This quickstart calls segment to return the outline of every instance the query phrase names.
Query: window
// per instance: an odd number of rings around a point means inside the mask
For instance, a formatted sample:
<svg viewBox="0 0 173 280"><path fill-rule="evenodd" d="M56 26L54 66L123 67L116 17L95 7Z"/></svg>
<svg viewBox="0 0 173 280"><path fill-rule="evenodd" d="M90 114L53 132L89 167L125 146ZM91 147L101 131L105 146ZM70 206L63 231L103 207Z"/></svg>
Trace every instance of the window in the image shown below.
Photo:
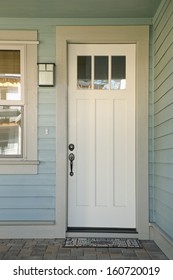
<svg viewBox="0 0 173 280"><path fill-rule="evenodd" d="M37 42L37 33L33 31L0 31L0 174L33 174L37 173L37 167L38 163L37 158L37 108ZM9 34L9 38L8 42L2 39L7 39ZM15 41L10 41L11 38L15 38Z"/></svg>
<svg viewBox="0 0 173 280"><path fill-rule="evenodd" d="M94 89L107 89L108 87L108 56L95 56L94 59Z"/></svg>
<svg viewBox="0 0 173 280"><path fill-rule="evenodd" d="M91 88L91 56L78 56L77 59L78 60L77 63L78 67L77 72L77 85L78 89L86 89Z"/></svg>
<svg viewBox="0 0 173 280"><path fill-rule="evenodd" d="M22 147L23 123L22 118L23 120L23 106L2 106L4 105L0 106L0 157L3 158L8 156L9 157L13 157L22 156Z"/></svg>
<svg viewBox="0 0 173 280"><path fill-rule="evenodd" d="M23 123L24 101L24 78L23 80L24 72L23 62L24 60L24 53L23 48L16 47L16 49L11 49L10 46L3 47L3 50L0 46L0 158L11 157L22 157L23 153L23 144L22 140L23 136Z"/></svg>
<svg viewBox="0 0 173 280"><path fill-rule="evenodd" d="M126 56L77 56L77 89L84 89L105 90L109 89L114 90L121 90L126 89Z"/></svg>
<svg viewBox="0 0 173 280"><path fill-rule="evenodd" d="M111 59L111 66L112 64L111 71L111 89L125 89L126 87L126 57L124 56L112 56Z"/></svg>

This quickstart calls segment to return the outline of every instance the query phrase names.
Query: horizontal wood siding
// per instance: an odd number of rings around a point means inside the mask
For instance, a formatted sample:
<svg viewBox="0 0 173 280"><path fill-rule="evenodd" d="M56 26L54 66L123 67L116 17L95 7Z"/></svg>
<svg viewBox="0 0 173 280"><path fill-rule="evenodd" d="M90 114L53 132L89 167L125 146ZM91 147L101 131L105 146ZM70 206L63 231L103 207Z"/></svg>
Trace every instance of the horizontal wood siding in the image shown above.
<svg viewBox="0 0 173 280"><path fill-rule="evenodd" d="M0 222L33 222L37 221L44 222L55 222L55 204L56 200L55 195L55 185L56 180L55 176L56 172L56 152L55 148L56 124L56 115L55 108L56 98L55 87L42 88L38 88L38 159L40 163L38 167L38 175L0 175ZM10 21L4 19L4 23L0 22L0 29L13 29L17 30L24 29L38 30L38 38L39 42L38 51L38 62L48 62L55 63L55 26L47 23L45 25L37 20L25 20L19 19L14 20L14 24L10 23Z"/></svg>
<svg viewBox="0 0 173 280"><path fill-rule="evenodd" d="M56 96L56 87L51 88L38 88L38 159L40 163L38 167L38 175L21 175L0 175L0 221L55 221L55 205L57 193L55 192L56 156L55 144L56 138L56 114L55 110ZM173 47L173 40L171 24L172 22L172 17L169 0L163 8L155 20L154 29L151 29L150 38L153 38L153 33L156 33L155 41L150 40L150 90L149 99L149 174L150 196L150 220L154 220L153 212L158 214L155 214L158 225L160 220L159 209L157 210L155 198L155 188L164 186L167 192L171 192L172 178L163 176L157 174L153 177L154 172L153 168L154 156L154 136L155 138L155 147L162 145L162 141L159 137L169 137L173 131L173 118L167 118L161 119L162 111L171 102L172 94L171 88L172 80L171 73L165 74L171 70L172 64L170 57ZM40 43L38 47L38 62L55 62L56 52L56 36L55 38L56 25L143 25L152 23L152 19L54 19L17 19L13 18L9 19L2 18L0 21L0 29L13 30L38 30L38 39ZM167 160L167 153L169 154L170 148L164 150L159 147L160 151L155 151L155 164L172 164L170 155ZM157 124L154 131L153 129L153 58L155 59L155 111ZM170 144L165 142L164 146ZM55 71L58 71L58 64Z"/></svg>
<svg viewBox="0 0 173 280"><path fill-rule="evenodd" d="M38 89L38 159L40 163L38 167L38 175L0 175L0 222L23 221L26 222L38 221L43 222L55 222L55 210L56 198L58 195L55 190L56 186L56 113L56 86L54 87L39 87ZM37 30L39 43L38 48L38 62L43 63L56 63L56 25L104 25L139 25L151 24L151 19L68 19L57 19L7 18L0 18L0 29L5 30ZM56 70L58 73L58 65L56 65Z"/></svg>
<svg viewBox="0 0 173 280"><path fill-rule="evenodd" d="M154 186L153 190L154 194L154 220L156 224L172 238L173 238L173 165L173 1L167 0L162 2L162 8L155 18L154 21Z"/></svg>

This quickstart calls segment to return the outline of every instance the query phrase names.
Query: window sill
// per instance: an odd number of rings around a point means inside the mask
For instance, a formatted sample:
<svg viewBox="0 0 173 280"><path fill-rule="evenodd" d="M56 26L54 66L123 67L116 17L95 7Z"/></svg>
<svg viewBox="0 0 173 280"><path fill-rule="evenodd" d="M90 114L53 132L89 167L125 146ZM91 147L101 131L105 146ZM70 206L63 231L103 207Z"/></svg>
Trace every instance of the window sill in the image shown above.
<svg viewBox="0 0 173 280"><path fill-rule="evenodd" d="M17 160L11 159L13 160L0 160L0 175L4 174L37 174L37 170L39 163L39 161L33 160L21 160L15 159Z"/></svg>

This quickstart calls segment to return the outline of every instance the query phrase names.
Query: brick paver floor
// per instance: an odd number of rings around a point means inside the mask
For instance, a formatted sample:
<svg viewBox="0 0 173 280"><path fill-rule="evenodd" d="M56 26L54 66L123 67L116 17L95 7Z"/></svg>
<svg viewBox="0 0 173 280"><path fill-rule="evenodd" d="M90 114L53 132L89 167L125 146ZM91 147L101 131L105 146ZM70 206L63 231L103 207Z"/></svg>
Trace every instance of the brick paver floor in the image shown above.
<svg viewBox="0 0 173 280"><path fill-rule="evenodd" d="M39 260L96 260L128 260L164 260L168 259L165 255L153 241L149 240L145 241L141 241L143 248L138 249L134 248L130 249L118 248L64 248L64 239L4 239L0 239L0 259L3 260Z"/></svg>

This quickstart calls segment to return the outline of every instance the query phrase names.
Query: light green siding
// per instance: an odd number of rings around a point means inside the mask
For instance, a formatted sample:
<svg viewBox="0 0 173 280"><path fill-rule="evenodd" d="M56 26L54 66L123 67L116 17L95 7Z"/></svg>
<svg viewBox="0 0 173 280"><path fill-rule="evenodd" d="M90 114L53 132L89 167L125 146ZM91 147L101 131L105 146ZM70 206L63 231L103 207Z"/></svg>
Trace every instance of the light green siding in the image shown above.
<svg viewBox="0 0 173 280"><path fill-rule="evenodd" d="M153 209L153 221L165 232L173 239L173 160L173 1L167 0L163 1L157 14L154 19L154 24L153 28L154 36L154 165L154 185L153 192L154 190Z"/></svg>
<svg viewBox="0 0 173 280"><path fill-rule="evenodd" d="M173 218L173 206L172 202L173 194L173 110L173 63L172 59L173 53L173 14L172 1L164 0L165 3L159 11L154 19L154 25L150 32L150 64L149 75L150 79L149 98L149 178L150 194L149 198L150 202L150 221L154 221L173 238L173 225L171 215ZM57 193L55 193L56 175L56 113L55 109L56 99L56 87L51 88L38 88L38 159L40 162L38 169L38 175L0 175L0 221L43 221L55 222L55 206ZM38 62L56 62L56 25L139 25L152 24L152 19L28 19L0 18L0 29L29 30L38 30L38 39L40 43L38 47ZM45 134L45 129L48 129L48 135ZM58 64L55 69L58 71Z"/></svg>
<svg viewBox="0 0 173 280"><path fill-rule="evenodd" d="M55 194L56 185L56 101L56 87L48 88L40 87L38 90L38 159L40 163L38 167L38 175L0 175L0 222L16 221L23 222L34 222L38 221L43 222L55 222L55 213L56 197L58 193ZM5 30L37 30L39 43L38 48L38 62L50 62L55 63L56 59L56 25L130 25L151 24L151 19L68 19L30 19L0 18L0 29ZM47 135L44 130L49 130ZM56 67L56 71L58 71L58 64Z"/></svg>
<svg viewBox="0 0 173 280"><path fill-rule="evenodd" d="M38 90L38 149L38 159L40 163L38 167L38 175L0 175L0 222L8 221L11 222L34 222L38 221L43 222L50 222L54 223L55 219L55 204L56 200L55 196L56 168L56 153L55 149L56 121L56 114L55 110L56 98L56 88L40 88ZM55 62L55 52L56 48L55 43L55 26L47 24L45 25L36 21L22 19L20 20L14 19L8 20L4 19L0 19L0 29L10 29L19 30L23 29L30 30L38 30L38 38L39 42L38 51L38 62ZM44 133L46 128L48 130L48 134Z"/></svg>

